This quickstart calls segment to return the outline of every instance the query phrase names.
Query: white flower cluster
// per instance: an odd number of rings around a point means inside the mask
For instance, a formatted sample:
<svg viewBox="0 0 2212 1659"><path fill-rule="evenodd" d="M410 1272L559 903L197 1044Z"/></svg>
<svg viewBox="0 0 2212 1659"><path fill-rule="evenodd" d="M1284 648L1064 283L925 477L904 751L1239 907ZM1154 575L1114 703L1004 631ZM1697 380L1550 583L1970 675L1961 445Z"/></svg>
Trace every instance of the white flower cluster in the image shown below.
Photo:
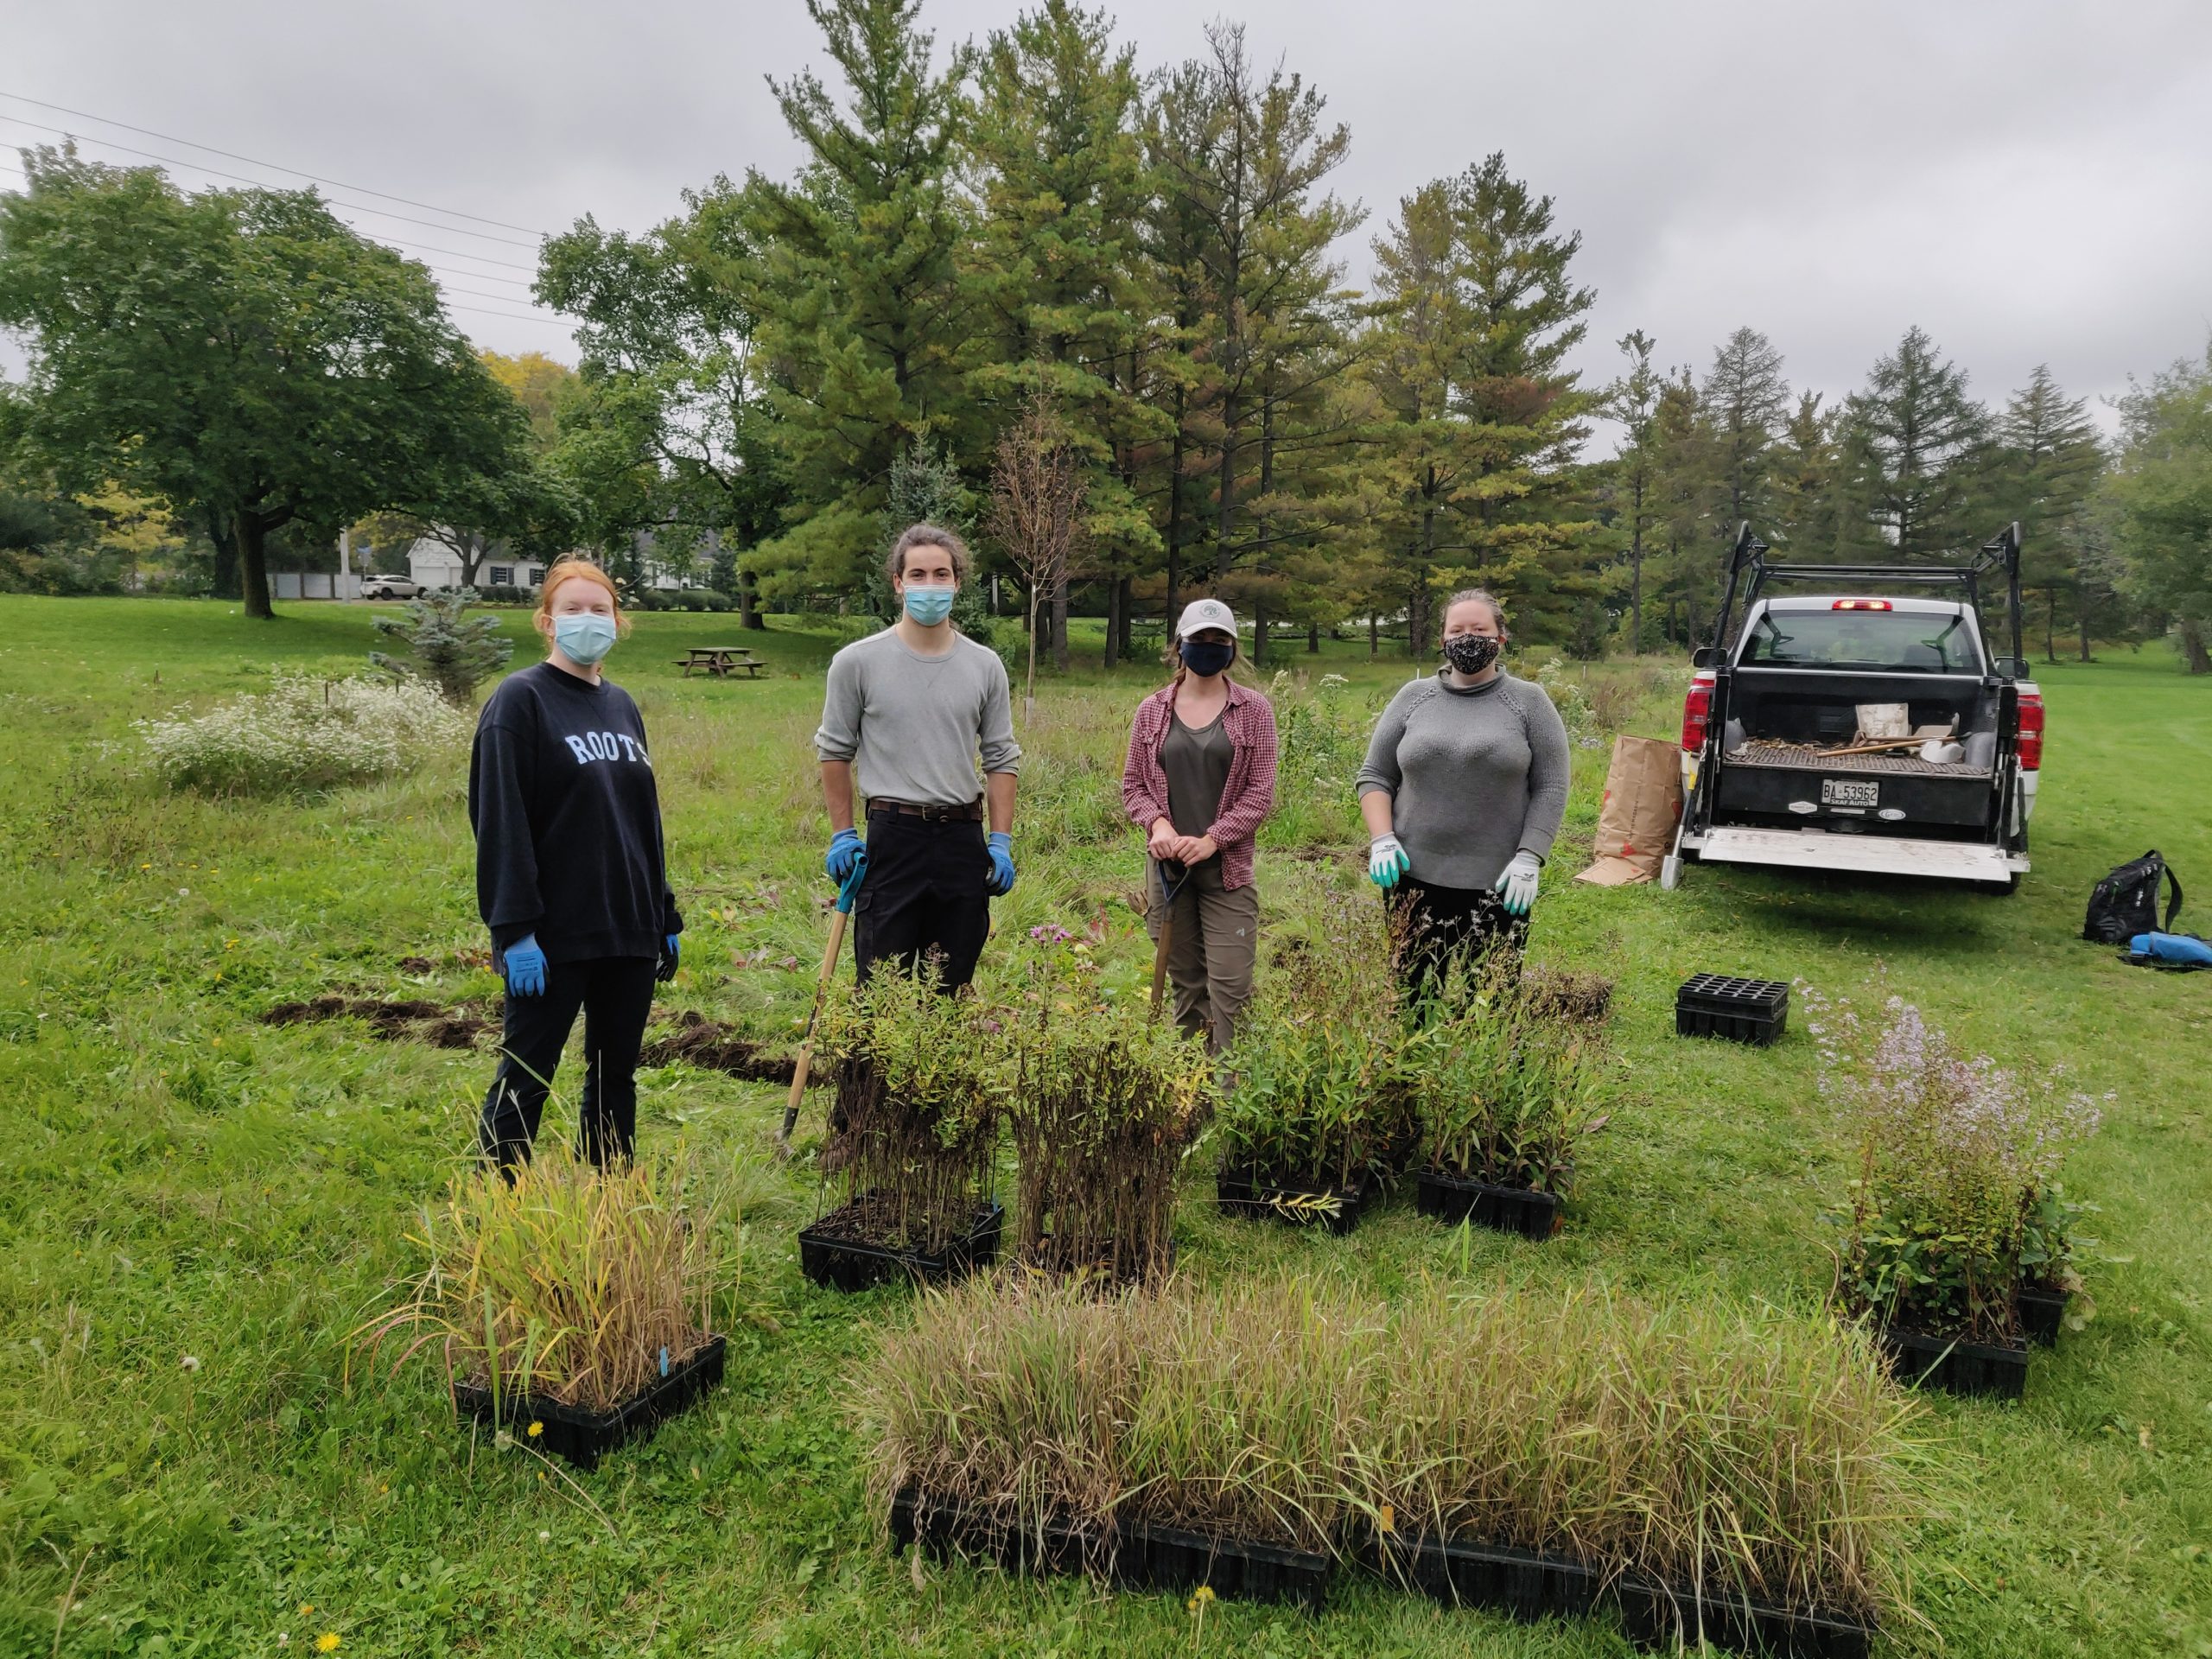
<svg viewBox="0 0 2212 1659"><path fill-rule="evenodd" d="M136 723L156 769L172 787L193 787L217 793L260 793L332 787L404 772L431 753L460 744L470 733L469 719L420 682L390 683L359 677L329 679L278 671L266 693L241 696L197 716L181 712Z"/></svg>

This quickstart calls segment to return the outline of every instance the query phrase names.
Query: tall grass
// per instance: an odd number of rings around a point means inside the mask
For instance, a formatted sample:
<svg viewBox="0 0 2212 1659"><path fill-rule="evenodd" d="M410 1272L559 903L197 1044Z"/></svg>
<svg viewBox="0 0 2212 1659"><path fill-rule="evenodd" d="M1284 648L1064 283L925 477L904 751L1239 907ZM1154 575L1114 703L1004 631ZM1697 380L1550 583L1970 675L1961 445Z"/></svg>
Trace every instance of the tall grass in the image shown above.
<svg viewBox="0 0 2212 1659"><path fill-rule="evenodd" d="M715 1300L735 1287L740 1265L736 1205L672 1155L594 1170L561 1140L548 1136L510 1183L494 1173L473 1168L454 1177L442 1203L425 1207L414 1240L427 1261L406 1301L358 1330L356 1343L373 1356L394 1340L404 1344L397 1362L424 1351L443 1358L448 1374L501 1394L529 1394L590 1409L606 1409L636 1395L670 1366L685 1358L708 1338Z"/></svg>
<svg viewBox="0 0 2212 1659"><path fill-rule="evenodd" d="M155 769L171 786L221 794L256 794L334 787L407 771L429 756L455 752L467 740L471 721L426 684L412 680L392 683L359 677L324 679L279 670L265 693L245 695L195 716L181 712L136 722Z"/></svg>
<svg viewBox="0 0 2212 1659"><path fill-rule="evenodd" d="M1048 1286L973 1284L929 1298L912 1328L887 1338L867 1387L874 1491L880 1500L909 1485L1024 1529L1052 1518L1102 1527L1117 1519L1167 1522L1221 1535L1351 1554L1372 1533L1537 1549L1711 1592L1730 1588L1783 1606L1879 1616L1905 1601L1904 1525L1925 1499L1926 1452L1914 1436L1919 1406L1885 1383L1866 1343L1853 1331L1789 1317L1754 1318L1706 1308L1656 1308L1589 1290L1511 1290L1471 1298L1429 1286L1394 1306L1302 1281L1262 1281L1106 1300Z"/></svg>

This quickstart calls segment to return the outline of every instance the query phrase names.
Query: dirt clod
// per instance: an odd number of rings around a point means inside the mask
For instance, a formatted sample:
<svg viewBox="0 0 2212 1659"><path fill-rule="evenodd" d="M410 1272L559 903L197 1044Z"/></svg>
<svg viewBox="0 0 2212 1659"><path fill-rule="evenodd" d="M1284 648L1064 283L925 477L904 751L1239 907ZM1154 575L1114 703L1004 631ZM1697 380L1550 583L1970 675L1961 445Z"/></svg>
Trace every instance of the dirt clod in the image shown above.
<svg viewBox="0 0 2212 1659"><path fill-rule="evenodd" d="M496 1030L498 1021L466 1005L450 1009L427 999L389 1000L327 993L308 1001L282 1003L265 1011L261 1019L265 1025L281 1027L351 1018L364 1020L376 1037L386 1040L416 1039L442 1049L472 1049L481 1034Z"/></svg>
<svg viewBox="0 0 2212 1659"><path fill-rule="evenodd" d="M677 1030L645 1044L640 1053L640 1065L660 1065L680 1062L749 1081L788 1085L793 1077L794 1060L760 1053L761 1044L740 1035L694 1009L680 1014Z"/></svg>

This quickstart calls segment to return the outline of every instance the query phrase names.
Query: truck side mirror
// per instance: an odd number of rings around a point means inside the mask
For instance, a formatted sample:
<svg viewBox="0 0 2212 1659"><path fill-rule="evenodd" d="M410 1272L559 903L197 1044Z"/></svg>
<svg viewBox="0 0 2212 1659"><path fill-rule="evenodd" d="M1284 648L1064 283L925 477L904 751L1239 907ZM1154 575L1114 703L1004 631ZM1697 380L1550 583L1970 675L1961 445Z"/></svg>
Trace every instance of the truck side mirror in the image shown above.
<svg viewBox="0 0 2212 1659"><path fill-rule="evenodd" d="M1716 667L1721 660L1719 647L1713 645L1700 645L1694 649L1692 660L1693 667L1700 669Z"/></svg>

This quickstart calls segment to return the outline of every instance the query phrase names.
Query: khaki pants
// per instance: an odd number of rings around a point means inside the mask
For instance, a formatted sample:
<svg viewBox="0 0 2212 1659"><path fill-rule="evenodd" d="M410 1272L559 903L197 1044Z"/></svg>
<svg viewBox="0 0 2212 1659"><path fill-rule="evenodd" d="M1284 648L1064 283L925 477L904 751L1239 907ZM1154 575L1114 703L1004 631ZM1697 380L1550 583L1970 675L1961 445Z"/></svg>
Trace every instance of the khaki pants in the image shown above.
<svg viewBox="0 0 2212 1659"><path fill-rule="evenodd" d="M1186 1033L1205 1035L1211 1053L1219 1054L1232 1040L1236 1017L1251 995L1258 938L1259 904L1255 885L1225 890L1218 859L1192 872L1176 894L1173 907L1173 926L1166 959L1178 1026ZM1156 943L1163 919L1161 876L1157 864L1147 860L1149 904L1147 929Z"/></svg>

